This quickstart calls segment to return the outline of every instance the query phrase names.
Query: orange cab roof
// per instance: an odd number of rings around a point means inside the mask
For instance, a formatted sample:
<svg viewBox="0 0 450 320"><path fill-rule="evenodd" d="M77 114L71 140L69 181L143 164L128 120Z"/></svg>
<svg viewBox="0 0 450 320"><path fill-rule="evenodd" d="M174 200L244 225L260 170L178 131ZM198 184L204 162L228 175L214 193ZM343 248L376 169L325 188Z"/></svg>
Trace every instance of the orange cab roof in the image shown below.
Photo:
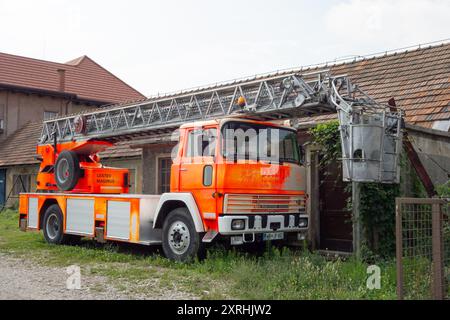
<svg viewBox="0 0 450 320"><path fill-rule="evenodd" d="M292 127L284 125L278 121L272 121L260 120L247 116L243 115L239 115L235 117L231 116L223 118L212 120L197 121L193 122L186 123L180 126L180 129L195 127L213 126L216 125L222 126L225 123L231 121L237 121L249 123L255 123L282 128L292 129Z"/></svg>

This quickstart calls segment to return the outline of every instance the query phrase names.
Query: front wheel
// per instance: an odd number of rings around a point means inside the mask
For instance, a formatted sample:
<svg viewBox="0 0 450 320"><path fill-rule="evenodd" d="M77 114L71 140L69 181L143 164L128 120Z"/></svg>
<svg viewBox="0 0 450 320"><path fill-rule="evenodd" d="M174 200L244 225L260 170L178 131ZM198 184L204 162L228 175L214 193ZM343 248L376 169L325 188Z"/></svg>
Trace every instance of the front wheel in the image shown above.
<svg viewBox="0 0 450 320"><path fill-rule="evenodd" d="M162 245L165 256L170 259L175 261L186 262L194 260L197 257L201 258L203 256L204 250L200 235L201 234L196 231L194 223L187 208L177 208L170 212L164 222L162 240Z"/></svg>

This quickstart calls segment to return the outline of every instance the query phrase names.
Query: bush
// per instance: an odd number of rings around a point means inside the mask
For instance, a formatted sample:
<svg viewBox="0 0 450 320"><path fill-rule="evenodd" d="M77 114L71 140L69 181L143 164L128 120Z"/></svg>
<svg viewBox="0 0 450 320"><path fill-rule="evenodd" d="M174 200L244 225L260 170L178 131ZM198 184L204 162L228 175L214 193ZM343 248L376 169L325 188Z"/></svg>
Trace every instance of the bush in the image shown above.
<svg viewBox="0 0 450 320"><path fill-rule="evenodd" d="M450 180L444 184L437 186L436 189L438 195L443 198L450 198Z"/></svg>

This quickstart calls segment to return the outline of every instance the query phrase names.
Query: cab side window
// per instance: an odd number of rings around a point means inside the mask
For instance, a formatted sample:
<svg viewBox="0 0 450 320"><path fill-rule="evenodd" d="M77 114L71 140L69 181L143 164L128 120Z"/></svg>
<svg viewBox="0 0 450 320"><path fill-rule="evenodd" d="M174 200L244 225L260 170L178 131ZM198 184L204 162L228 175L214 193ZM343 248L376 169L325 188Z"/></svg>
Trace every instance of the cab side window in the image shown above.
<svg viewBox="0 0 450 320"><path fill-rule="evenodd" d="M210 129L194 129L188 132L188 136L187 149L186 153L186 157L211 157L215 155L217 136L217 131L214 127Z"/></svg>

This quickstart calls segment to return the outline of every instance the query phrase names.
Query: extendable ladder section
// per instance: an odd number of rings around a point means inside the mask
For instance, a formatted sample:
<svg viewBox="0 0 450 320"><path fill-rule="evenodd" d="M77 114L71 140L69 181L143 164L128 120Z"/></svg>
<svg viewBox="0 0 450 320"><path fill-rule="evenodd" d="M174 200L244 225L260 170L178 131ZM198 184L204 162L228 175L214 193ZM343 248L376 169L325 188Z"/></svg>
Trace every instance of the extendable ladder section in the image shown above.
<svg viewBox="0 0 450 320"><path fill-rule="evenodd" d="M327 112L336 112L335 105L328 103L327 99L329 90L329 76L323 73L305 74L290 73L282 75L244 81L198 90L155 98L131 104L113 106L77 115L72 115L45 121L39 143L44 144L52 142L55 134L58 142L74 140L88 140L97 139L117 141L126 136L168 128L175 128L187 122L212 119L216 119L238 113L243 113L267 119L281 119L303 114L312 115Z"/></svg>

